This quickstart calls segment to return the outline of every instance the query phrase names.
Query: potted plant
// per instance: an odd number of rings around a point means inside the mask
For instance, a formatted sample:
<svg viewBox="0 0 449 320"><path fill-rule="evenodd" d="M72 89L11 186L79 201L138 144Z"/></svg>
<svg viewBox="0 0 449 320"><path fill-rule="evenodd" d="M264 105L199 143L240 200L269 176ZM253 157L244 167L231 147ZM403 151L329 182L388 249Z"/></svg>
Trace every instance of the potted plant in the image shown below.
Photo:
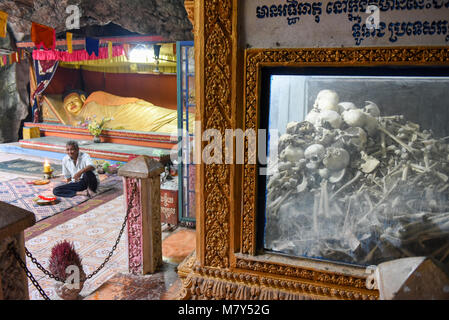
<svg viewBox="0 0 449 320"><path fill-rule="evenodd" d="M109 121L113 120L113 118L104 118L103 117L101 121L98 121L89 117L85 121L80 123L81 127L86 127L89 131L94 137L93 141L96 142L101 142L100 137L101 132L102 132L105 127L105 124Z"/></svg>
<svg viewBox="0 0 449 320"><path fill-rule="evenodd" d="M77 300L85 282L86 278L82 265L80 256L76 251L73 244L65 240L58 243L51 249L51 254L49 262L49 268L51 273L55 276L64 281L64 282L56 281L55 288L57 293L63 300Z"/></svg>

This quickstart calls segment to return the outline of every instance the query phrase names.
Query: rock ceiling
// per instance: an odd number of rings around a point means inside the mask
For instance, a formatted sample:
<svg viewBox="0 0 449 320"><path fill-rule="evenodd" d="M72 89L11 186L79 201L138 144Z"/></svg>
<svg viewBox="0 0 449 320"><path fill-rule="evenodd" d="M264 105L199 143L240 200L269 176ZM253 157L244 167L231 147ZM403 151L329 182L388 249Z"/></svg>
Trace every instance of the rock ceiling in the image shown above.
<svg viewBox="0 0 449 320"><path fill-rule="evenodd" d="M116 25L133 33L152 35L158 35L172 41L181 40L193 40L192 26L189 20L182 0L61 0L0 0L0 10L9 13L8 23L17 41L30 40L31 21L55 28L57 33L62 33L66 31L66 21L72 12L67 13L66 10L69 5L77 5L81 13L80 22L81 30L87 30L85 36L97 36L91 33L100 29L90 28L94 26Z"/></svg>

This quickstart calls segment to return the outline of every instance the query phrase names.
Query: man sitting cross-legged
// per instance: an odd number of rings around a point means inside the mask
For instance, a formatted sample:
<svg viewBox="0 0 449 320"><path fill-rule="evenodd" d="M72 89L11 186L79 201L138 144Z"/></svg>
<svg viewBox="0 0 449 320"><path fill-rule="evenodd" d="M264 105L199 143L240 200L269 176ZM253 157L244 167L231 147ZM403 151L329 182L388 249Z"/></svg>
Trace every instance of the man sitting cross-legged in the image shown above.
<svg viewBox="0 0 449 320"><path fill-rule="evenodd" d="M79 151L79 147L76 141L68 141L66 144L66 150L67 154L62 161L62 174L65 179L66 184L58 186L53 189L53 193L55 196L66 197L72 197L81 191L87 190L87 195L91 197L96 196L96 191L100 181L94 165L91 158L88 154Z"/></svg>

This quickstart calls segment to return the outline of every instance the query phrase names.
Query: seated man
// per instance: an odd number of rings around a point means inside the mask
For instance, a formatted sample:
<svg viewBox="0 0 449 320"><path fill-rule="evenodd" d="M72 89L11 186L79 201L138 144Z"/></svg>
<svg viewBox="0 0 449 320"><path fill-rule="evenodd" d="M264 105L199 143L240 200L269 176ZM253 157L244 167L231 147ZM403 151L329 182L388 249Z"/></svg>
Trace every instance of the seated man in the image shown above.
<svg viewBox="0 0 449 320"><path fill-rule="evenodd" d="M66 150L67 154L62 161L62 173L65 178L67 183L56 187L52 190L55 196L66 197L73 197L79 192L87 189L87 195L91 197L95 195L100 181L94 165L91 158L88 154L79 151L79 147L76 141L68 141L66 144Z"/></svg>

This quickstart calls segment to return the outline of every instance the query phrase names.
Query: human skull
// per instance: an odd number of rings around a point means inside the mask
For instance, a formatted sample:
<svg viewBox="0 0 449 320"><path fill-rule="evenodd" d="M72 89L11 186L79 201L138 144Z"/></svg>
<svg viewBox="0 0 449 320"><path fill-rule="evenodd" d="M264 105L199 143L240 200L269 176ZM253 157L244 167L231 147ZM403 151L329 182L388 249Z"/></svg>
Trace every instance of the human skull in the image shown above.
<svg viewBox="0 0 449 320"><path fill-rule="evenodd" d="M327 90L321 90L318 94L314 104L314 108L321 110L332 110L337 112L339 111L339 107L337 106L339 102L339 97L337 93L335 91L326 89Z"/></svg>
<svg viewBox="0 0 449 320"><path fill-rule="evenodd" d="M342 137L344 142L348 144L356 147L359 151L365 149L367 141L367 135L365 131L362 128L358 127L351 127L342 132Z"/></svg>
<svg viewBox="0 0 449 320"><path fill-rule="evenodd" d="M278 142L279 149L280 151L284 149L286 146L287 145L291 144L294 139L294 136L286 133L280 136Z"/></svg>
<svg viewBox="0 0 449 320"><path fill-rule="evenodd" d="M342 113L342 115L343 119L348 126L353 127L363 127L365 123L366 119L366 114L360 109L351 109Z"/></svg>
<svg viewBox="0 0 449 320"><path fill-rule="evenodd" d="M287 161L295 163L299 162L299 160L304 158L304 150L298 147L294 147L291 145L289 145L282 151L280 157L282 161Z"/></svg>
<svg viewBox="0 0 449 320"><path fill-rule="evenodd" d="M317 109L313 109L306 115L305 120L305 121L309 122L315 126L319 126L320 124L321 119L320 112L317 111Z"/></svg>
<svg viewBox="0 0 449 320"><path fill-rule="evenodd" d="M335 148L331 147L326 150L326 153L323 159L323 163L326 168L331 171L338 171L343 169L347 167L349 163L350 159L350 155L349 154L345 149L341 148Z"/></svg>
<svg viewBox="0 0 449 320"><path fill-rule="evenodd" d="M326 179L329 177L330 173L328 169L326 168L322 168L318 170L318 172L321 177L321 178Z"/></svg>
<svg viewBox="0 0 449 320"><path fill-rule="evenodd" d="M363 110L364 110L365 113L369 114L373 117L379 117L380 115L380 110L378 106L373 102L369 101L365 101L366 104Z"/></svg>
<svg viewBox="0 0 449 320"><path fill-rule="evenodd" d="M367 131L368 135L373 136L377 133L378 129L378 123L377 118L369 114L365 114L365 120L364 129Z"/></svg>
<svg viewBox="0 0 449 320"><path fill-rule="evenodd" d="M332 110L322 110L320 114L321 125L328 123L331 127L335 129L339 129L342 123L341 115L337 112Z"/></svg>
<svg viewBox="0 0 449 320"><path fill-rule="evenodd" d="M345 175L347 170L345 167L344 169L337 171L332 171L329 177L329 182L333 183L337 183L341 181Z"/></svg>
<svg viewBox="0 0 449 320"><path fill-rule="evenodd" d="M350 102L341 102L337 105L339 108L341 113L348 110L353 109L357 109L356 105L354 103Z"/></svg>
<svg viewBox="0 0 449 320"><path fill-rule="evenodd" d="M313 144L306 148L305 152L304 150L304 155L308 162L306 166L310 169L317 169L323 158L325 154L325 149L323 145L319 144Z"/></svg>
<svg viewBox="0 0 449 320"><path fill-rule="evenodd" d="M293 121L291 122L289 122L286 127L286 133L290 134L294 134L297 133L297 129L299 124L299 122Z"/></svg>

